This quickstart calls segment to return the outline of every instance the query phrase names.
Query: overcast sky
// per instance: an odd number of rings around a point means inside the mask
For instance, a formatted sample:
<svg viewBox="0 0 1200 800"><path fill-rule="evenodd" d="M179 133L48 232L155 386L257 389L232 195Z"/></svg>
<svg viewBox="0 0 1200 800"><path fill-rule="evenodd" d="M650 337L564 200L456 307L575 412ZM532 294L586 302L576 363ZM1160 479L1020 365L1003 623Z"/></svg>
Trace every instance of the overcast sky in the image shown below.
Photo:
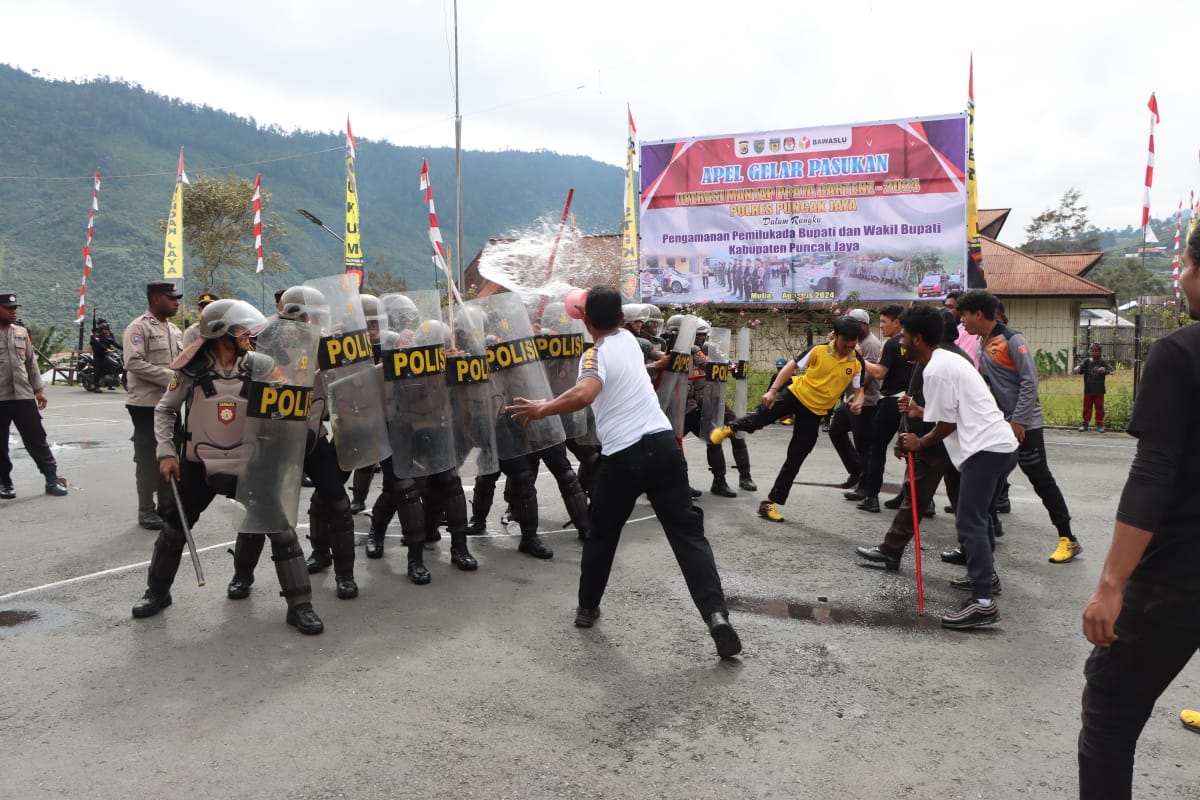
<svg viewBox="0 0 1200 800"><path fill-rule="evenodd" d="M1014 209L1001 239L1019 245L1029 219L1076 186L1097 226L1119 228L1140 222L1152 90L1161 110L1151 214L1165 218L1200 180L1200 109L1195 90L1196 32L1186 0L1160 0L1128 6L1050 0L980 3L934 0L805 0L752 4L703 0L605 0L601 2L459 0L458 37L464 149L551 150L623 165L627 102L644 141L956 113L966 106L969 55L975 57L976 147L981 206ZM45 0L37 4L0 0L0 61L56 79L122 78L163 94L234 112L286 129L341 130L348 113L357 136L412 146L454 146L453 0L245 1Z"/></svg>

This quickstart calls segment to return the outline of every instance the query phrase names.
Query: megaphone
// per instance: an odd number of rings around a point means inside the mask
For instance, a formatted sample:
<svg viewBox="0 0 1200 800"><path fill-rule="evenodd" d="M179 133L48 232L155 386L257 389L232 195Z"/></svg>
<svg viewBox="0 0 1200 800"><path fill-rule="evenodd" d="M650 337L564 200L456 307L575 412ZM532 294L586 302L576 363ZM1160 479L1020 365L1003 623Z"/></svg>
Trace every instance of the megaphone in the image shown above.
<svg viewBox="0 0 1200 800"><path fill-rule="evenodd" d="M564 301L565 309L566 314L573 319L582 320L584 315L584 308L586 304L588 293L588 289L572 288L566 293Z"/></svg>

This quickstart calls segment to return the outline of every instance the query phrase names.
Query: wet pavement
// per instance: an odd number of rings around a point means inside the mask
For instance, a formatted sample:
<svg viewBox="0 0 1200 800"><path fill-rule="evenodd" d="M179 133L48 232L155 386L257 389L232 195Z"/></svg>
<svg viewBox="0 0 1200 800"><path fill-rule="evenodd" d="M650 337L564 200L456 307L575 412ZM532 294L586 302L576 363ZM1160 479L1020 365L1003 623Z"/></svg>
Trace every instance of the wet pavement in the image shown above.
<svg viewBox="0 0 1200 800"><path fill-rule="evenodd" d="M776 524L754 515L784 454L790 429L775 427L749 438L758 493L699 501L745 652L736 660L719 662L660 530L640 502L622 538L600 621L589 631L572 627L580 549L549 474L538 478L545 541L557 551L546 563L520 554L492 511L489 535L471 540L480 571L463 574L449 564L447 540L426 555L434 582L421 588L408 583L398 527L392 527L384 560L358 559L359 599L337 600L330 573L314 576L315 606L327 625L323 636L303 637L287 626L271 563L264 556L250 599L228 601L232 507L218 498L195 528L208 585L199 588L185 556L172 592L174 604L152 619L133 620L128 610L142 592L154 534L136 527L129 421L121 396L51 386L45 422L71 492L65 499L44 496L40 478L14 437L16 500L0 502L0 681L1 797L187 797L390 798L402 795L465 798L887 798L1075 798L1075 751L1085 642L1079 632L1080 611L1099 574L1133 443L1121 434L1047 433L1050 462L1072 509L1085 553L1072 565L1048 564L1056 534L1024 477L1016 474L997 565L1005 585L999 625L978 632L945 632L936 621L965 598L947 584L959 571L936 556L954 541L952 521L943 511L923 524L926 615L918 618L911 553L897 573L863 567L853 547L879 543L891 515L857 512L834 485L846 476L823 435ZM1200 703L1200 660L1194 661L1164 695L1141 737L1134 796L1146 798L1200 798L1200 740L1177 723L1179 707ZM685 449L696 488L709 487L703 445L688 438ZM901 465L889 463L884 492L894 491Z"/></svg>

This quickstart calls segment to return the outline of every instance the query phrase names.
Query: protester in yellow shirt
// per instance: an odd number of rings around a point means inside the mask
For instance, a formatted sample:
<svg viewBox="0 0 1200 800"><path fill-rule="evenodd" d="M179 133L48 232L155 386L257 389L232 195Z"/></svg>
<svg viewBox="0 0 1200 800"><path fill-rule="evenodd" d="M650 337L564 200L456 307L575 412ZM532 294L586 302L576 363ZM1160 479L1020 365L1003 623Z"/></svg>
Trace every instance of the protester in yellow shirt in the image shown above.
<svg viewBox="0 0 1200 800"><path fill-rule="evenodd" d="M718 445L737 431L754 432L787 415L795 415L795 420L786 458L767 499L759 504L758 515L777 523L785 519L775 506L785 504L793 482L801 466L815 444L821 420L839 400L847 387L853 386L855 390L851 405L861 405L863 397L861 381L862 365L855 351L861 329L860 323L852 319L840 318L834 324L834 339L827 345L819 345L790 361L779 371L756 411L712 432L709 440ZM804 374L793 377L798 369L806 369Z"/></svg>

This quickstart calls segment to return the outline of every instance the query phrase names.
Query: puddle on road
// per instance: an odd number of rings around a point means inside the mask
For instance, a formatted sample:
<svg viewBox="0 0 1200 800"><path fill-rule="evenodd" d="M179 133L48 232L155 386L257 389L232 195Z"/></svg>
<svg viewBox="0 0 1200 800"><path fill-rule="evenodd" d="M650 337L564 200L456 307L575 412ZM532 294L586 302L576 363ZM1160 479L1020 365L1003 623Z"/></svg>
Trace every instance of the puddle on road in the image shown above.
<svg viewBox="0 0 1200 800"><path fill-rule="evenodd" d="M103 441L93 440L82 440L78 441L73 441L59 442L52 445L52 449L58 448L67 449L92 449L105 447L109 444Z"/></svg>
<svg viewBox="0 0 1200 800"><path fill-rule="evenodd" d="M918 616L915 609L869 608L837 604L819 600L812 603L781 598L727 597L729 610L779 618L830 624L849 624L872 628L917 629L923 627L924 619Z"/></svg>
<svg viewBox="0 0 1200 800"><path fill-rule="evenodd" d="M13 627L22 623L38 619L39 615L37 611L27 610L0 610L0 627Z"/></svg>

